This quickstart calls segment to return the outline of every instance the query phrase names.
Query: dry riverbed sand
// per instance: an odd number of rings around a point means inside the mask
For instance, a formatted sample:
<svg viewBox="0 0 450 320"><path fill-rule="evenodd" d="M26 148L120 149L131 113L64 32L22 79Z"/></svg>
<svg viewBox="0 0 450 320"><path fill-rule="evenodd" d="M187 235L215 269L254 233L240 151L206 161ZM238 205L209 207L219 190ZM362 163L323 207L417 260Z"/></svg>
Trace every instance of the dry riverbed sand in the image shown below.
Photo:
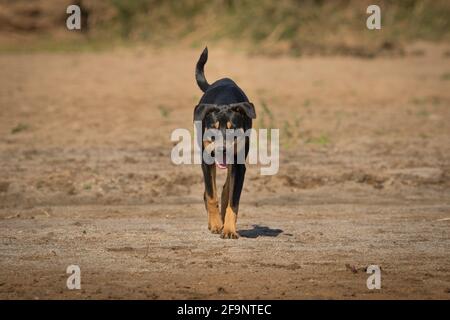
<svg viewBox="0 0 450 320"><path fill-rule="evenodd" d="M275 58L252 56L211 48L205 75L210 82L224 76L233 77L246 92L257 108L256 126L281 129L280 171L274 176L261 176L257 165L248 168L238 221L239 240L225 240L208 232L206 215L202 199L203 185L200 167L195 165L175 166L170 161L171 148L170 133L176 128L192 128L192 110L201 95L192 75L200 50L188 50L135 48L93 53L60 53L0 54L0 299L39 299L70 298L207 299L324 298L345 299L450 298L450 59L440 47L425 46L424 55L392 58L361 59L346 57ZM382 274L382 290L367 290L365 268L372 264L380 265ZM73 263L81 267L81 290L67 290L65 269ZM220 186L224 182L223 171L218 177Z"/></svg>

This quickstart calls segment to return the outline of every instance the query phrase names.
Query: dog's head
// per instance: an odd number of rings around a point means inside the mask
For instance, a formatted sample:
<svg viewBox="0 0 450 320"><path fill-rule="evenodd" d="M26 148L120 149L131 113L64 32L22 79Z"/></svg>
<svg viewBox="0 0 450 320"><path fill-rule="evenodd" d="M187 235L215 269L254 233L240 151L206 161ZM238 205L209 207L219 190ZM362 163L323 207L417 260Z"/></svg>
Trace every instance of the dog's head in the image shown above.
<svg viewBox="0 0 450 320"><path fill-rule="evenodd" d="M226 168L226 150L234 150L234 155L236 152L236 139L231 140L226 138L228 133L234 131L236 132L242 128L242 134L251 127L251 119L257 118L256 117L255 109L253 104L249 102L242 102L225 105L207 104L201 104L197 105L194 111L194 121L202 121L203 130L213 134L205 134L203 141L204 148L208 148L213 156L215 152L223 152L222 161L217 159L221 157L216 157L216 163L219 168ZM219 146L215 140L216 134L213 132L221 133L222 141Z"/></svg>

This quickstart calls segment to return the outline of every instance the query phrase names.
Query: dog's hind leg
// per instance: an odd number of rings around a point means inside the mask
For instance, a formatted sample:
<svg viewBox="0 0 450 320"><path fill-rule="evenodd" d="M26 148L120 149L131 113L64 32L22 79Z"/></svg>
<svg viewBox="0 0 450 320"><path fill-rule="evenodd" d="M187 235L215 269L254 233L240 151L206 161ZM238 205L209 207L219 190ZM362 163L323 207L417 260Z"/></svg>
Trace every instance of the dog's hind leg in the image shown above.
<svg viewBox="0 0 450 320"><path fill-rule="evenodd" d="M205 186L204 199L205 207L207 211L208 217L208 229L213 233L220 233L223 227L222 219L219 212L217 192L216 183L216 170L215 165L209 165L203 162L202 167L204 178Z"/></svg>
<svg viewBox="0 0 450 320"><path fill-rule="evenodd" d="M238 237L236 225L239 206L239 203L244 181L246 168L244 164L233 164L229 170L226 184L224 187L224 193L226 188L228 192L228 201L224 203L222 199L222 206L221 211L224 218L224 224L222 234L222 238L229 239L237 239Z"/></svg>

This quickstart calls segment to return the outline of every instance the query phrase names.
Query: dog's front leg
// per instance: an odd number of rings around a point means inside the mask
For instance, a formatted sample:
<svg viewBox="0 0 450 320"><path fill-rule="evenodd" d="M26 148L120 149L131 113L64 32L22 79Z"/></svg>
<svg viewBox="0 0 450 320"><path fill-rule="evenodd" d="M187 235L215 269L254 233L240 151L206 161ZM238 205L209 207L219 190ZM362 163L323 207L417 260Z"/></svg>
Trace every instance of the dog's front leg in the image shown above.
<svg viewBox="0 0 450 320"><path fill-rule="evenodd" d="M216 185L216 169L214 164L210 165L203 163L202 168L204 177L205 187L204 197L205 207L207 211L208 217L208 229L213 233L220 233L223 227L222 219L219 212L217 192Z"/></svg>
<svg viewBox="0 0 450 320"><path fill-rule="evenodd" d="M224 225L222 233L222 238L227 239L237 239L238 237L236 225L237 223L237 218L241 193L243 186L245 174L246 169L245 164L234 164L229 167L228 172L227 180L222 195L224 198L224 193L228 193L227 201L225 202L222 198L222 206L221 210L224 218Z"/></svg>

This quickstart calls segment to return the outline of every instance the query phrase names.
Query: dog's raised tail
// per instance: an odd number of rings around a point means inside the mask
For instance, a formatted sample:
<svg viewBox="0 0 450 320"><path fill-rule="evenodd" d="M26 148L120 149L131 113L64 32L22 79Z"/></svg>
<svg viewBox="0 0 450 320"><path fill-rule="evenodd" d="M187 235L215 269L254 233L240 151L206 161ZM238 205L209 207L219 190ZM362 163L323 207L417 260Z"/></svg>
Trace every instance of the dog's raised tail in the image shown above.
<svg viewBox="0 0 450 320"><path fill-rule="evenodd" d="M205 47L197 63L196 68L195 75L197 83L200 88L203 92L207 92L206 91L209 87L210 86L205 77L204 72L204 65L206 64L208 57L208 49L209 48Z"/></svg>

